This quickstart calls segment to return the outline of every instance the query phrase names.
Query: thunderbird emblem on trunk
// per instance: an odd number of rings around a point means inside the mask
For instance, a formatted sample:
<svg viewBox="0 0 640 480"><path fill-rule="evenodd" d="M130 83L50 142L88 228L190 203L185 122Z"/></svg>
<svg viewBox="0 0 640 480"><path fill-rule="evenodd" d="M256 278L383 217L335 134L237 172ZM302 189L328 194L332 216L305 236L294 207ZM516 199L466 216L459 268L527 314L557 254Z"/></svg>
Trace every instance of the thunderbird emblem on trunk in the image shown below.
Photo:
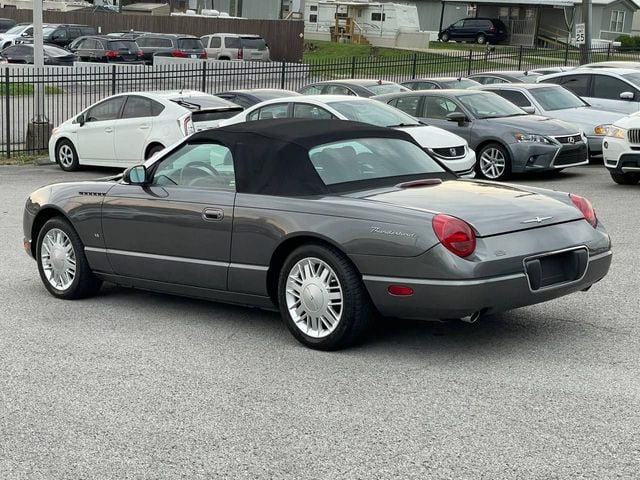
<svg viewBox="0 0 640 480"><path fill-rule="evenodd" d="M539 223L544 222L542 221L548 220L553 218L552 216L549 216L545 217L537 217L530 219L525 220L521 222L522 224Z"/></svg>

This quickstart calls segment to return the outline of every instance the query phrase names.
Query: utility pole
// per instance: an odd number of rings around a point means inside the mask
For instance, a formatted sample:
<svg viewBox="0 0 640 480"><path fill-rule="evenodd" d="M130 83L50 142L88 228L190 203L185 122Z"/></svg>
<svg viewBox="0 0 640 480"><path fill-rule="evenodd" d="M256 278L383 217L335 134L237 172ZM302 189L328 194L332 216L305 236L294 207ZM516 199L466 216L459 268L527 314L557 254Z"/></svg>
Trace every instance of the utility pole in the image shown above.
<svg viewBox="0 0 640 480"><path fill-rule="evenodd" d="M582 45L581 60L580 64L591 63L592 28L592 0L582 0L582 18L585 28L585 32L584 45Z"/></svg>
<svg viewBox="0 0 640 480"><path fill-rule="evenodd" d="M33 0L33 31L34 67L32 71L34 87L34 116L30 121L27 127L27 133L26 144L28 149L32 151L42 151L46 150L50 136L51 126L45 114L44 101L44 84L47 73L44 66L43 31L43 0Z"/></svg>

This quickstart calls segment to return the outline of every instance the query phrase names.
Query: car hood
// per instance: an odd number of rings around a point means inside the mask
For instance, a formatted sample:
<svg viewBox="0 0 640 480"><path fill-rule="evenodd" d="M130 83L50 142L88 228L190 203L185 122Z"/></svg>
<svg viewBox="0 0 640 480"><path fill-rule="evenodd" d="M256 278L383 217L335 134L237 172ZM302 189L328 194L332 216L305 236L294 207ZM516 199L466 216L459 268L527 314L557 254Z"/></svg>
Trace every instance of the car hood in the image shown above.
<svg viewBox="0 0 640 480"><path fill-rule="evenodd" d="M405 132L412 136L415 141L421 146L427 148L441 148L465 145L467 145L467 143L462 137L438 127L425 125L423 126L398 127L397 129Z"/></svg>
<svg viewBox="0 0 640 480"><path fill-rule="evenodd" d="M518 130L524 133L531 133L550 136L567 135L578 133L578 129L574 126L564 121L536 115L523 115L519 116L482 119L490 125L495 127L514 131Z"/></svg>
<svg viewBox="0 0 640 480"><path fill-rule="evenodd" d="M633 114L620 118L614 122L616 126L627 129L634 128L640 128L640 114Z"/></svg>
<svg viewBox="0 0 640 480"><path fill-rule="evenodd" d="M594 134L593 127L605 124L612 124L625 115L619 112L614 112L588 107L578 107L551 111L547 113L558 119L581 126L587 135Z"/></svg>
<svg viewBox="0 0 640 480"><path fill-rule="evenodd" d="M583 219L582 213L569 202L568 194L553 193L563 199L566 194L567 203L553 197L511 185L468 180L448 180L439 184L409 188L396 188L382 192L363 192L359 197L369 201L389 204L436 214L443 213L463 219L471 225L479 236L488 236L523 230Z"/></svg>

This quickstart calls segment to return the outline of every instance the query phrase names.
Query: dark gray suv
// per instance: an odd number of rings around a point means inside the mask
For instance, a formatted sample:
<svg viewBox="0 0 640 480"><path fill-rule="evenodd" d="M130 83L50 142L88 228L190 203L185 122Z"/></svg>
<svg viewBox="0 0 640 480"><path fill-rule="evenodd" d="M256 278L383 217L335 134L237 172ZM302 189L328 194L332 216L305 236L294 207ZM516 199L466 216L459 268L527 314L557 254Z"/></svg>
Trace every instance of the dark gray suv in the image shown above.
<svg viewBox="0 0 640 480"><path fill-rule="evenodd" d="M438 39L444 42L448 42L449 40L475 42L479 44L492 43L498 43L507 39L508 34L506 25L500 19L486 18L465 18L457 21L439 32Z"/></svg>

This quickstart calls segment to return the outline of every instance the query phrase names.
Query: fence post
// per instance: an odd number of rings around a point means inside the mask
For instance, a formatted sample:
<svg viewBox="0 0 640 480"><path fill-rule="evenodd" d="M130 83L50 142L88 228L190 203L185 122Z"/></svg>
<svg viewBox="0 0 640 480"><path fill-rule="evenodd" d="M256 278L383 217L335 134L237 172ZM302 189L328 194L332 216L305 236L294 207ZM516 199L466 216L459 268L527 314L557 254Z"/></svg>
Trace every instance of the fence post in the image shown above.
<svg viewBox="0 0 640 480"><path fill-rule="evenodd" d="M416 78L417 68L417 52L414 52L413 56L412 73L412 74L411 78L414 79Z"/></svg>
<svg viewBox="0 0 640 480"><path fill-rule="evenodd" d="M116 66L114 63L112 66L112 86L111 91L112 89L112 95L115 95L116 93Z"/></svg>
<svg viewBox="0 0 640 480"><path fill-rule="evenodd" d="M207 65L207 61L203 59L202 66L202 77L201 90L202 92L206 92L206 77Z"/></svg>
<svg viewBox="0 0 640 480"><path fill-rule="evenodd" d="M281 71L281 77L280 88L284 90L285 89L286 71L286 60L284 59L282 60Z"/></svg>
<svg viewBox="0 0 640 480"><path fill-rule="evenodd" d="M608 43L607 46L607 59L608 61L611 53L611 43Z"/></svg>
<svg viewBox="0 0 640 480"><path fill-rule="evenodd" d="M6 155L9 159L11 154L10 148L11 138L10 139L11 130L9 118L10 114L10 88L9 67L5 67L5 116L6 138Z"/></svg>
<svg viewBox="0 0 640 480"><path fill-rule="evenodd" d="M472 61L473 51L471 48L469 52L468 62L467 75L469 75L471 74L472 66Z"/></svg>
<svg viewBox="0 0 640 480"><path fill-rule="evenodd" d="M350 79L351 78L355 78L356 61L356 57L354 55L352 58L351 71Z"/></svg>
<svg viewBox="0 0 640 480"><path fill-rule="evenodd" d="M519 45L518 63L518 67L517 70L521 70L522 68L523 47L523 45Z"/></svg>
<svg viewBox="0 0 640 480"><path fill-rule="evenodd" d="M568 64L568 59L569 47L569 43L567 42L566 44L565 51L564 66L567 66Z"/></svg>

